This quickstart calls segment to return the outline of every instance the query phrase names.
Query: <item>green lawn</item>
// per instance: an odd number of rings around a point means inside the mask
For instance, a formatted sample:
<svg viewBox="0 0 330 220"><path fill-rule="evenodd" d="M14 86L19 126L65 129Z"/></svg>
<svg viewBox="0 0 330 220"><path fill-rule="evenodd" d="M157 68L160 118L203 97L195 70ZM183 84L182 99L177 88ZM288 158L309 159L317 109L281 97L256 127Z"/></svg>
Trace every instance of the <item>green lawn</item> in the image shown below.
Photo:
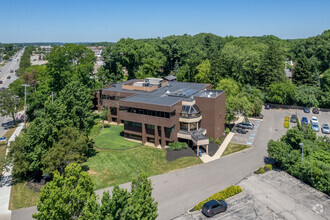
<svg viewBox="0 0 330 220"><path fill-rule="evenodd" d="M222 155L223 156L225 156L236 152L250 148L252 146L240 144L234 143L229 143L226 149Z"/></svg>
<svg viewBox="0 0 330 220"><path fill-rule="evenodd" d="M120 150L132 148L140 145L141 144L135 142L129 141L124 138L119 134L124 131L124 126L112 125L109 127L105 128L102 130L100 132L94 139L95 143L95 146L100 149L109 149Z"/></svg>
<svg viewBox="0 0 330 220"><path fill-rule="evenodd" d="M31 190L25 185L26 183L27 182L23 182L21 183L14 183L11 188L10 200L9 207L10 210L18 209L26 207L35 206L39 200L40 193L39 192L35 192Z"/></svg>
<svg viewBox="0 0 330 220"><path fill-rule="evenodd" d="M94 179L96 189L104 188L106 187L131 181L131 178L136 176L137 173L144 172L149 176L157 175L168 172L172 170L178 169L202 163L200 159L196 157L186 157L170 162L166 161L166 151L163 149L159 149L152 147L143 146L123 151L106 151L104 150L98 151L96 155L88 159L88 161L83 165L87 165L89 168L88 172Z"/></svg>

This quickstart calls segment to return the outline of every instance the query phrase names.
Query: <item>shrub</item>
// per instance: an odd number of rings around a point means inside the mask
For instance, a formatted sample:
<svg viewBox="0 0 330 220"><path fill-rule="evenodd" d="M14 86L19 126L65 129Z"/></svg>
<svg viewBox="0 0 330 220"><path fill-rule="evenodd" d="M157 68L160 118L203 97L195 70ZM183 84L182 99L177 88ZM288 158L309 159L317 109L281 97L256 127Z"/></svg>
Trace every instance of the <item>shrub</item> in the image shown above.
<svg viewBox="0 0 330 220"><path fill-rule="evenodd" d="M259 174L261 174L265 173L265 171L264 167L260 167L258 171Z"/></svg>
<svg viewBox="0 0 330 220"><path fill-rule="evenodd" d="M215 142L214 141L214 140L211 136L209 139L210 144L211 143Z"/></svg>
<svg viewBox="0 0 330 220"><path fill-rule="evenodd" d="M175 150L179 150L188 148L188 147L187 143L183 142L178 142L174 143L169 143L169 148L171 151Z"/></svg>
<svg viewBox="0 0 330 220"><path fill-rule="evenodd" d="M287 128L289 128L289 121L285 121L284 123L284 127Z"/></svg>
<svg viewBox="0 0 330 220"><path fill-rule="evenodd" d="M228 134L229 134L230 130L228 127L225 129L225 133Z"/></svg>
<svg viewBox="0 0 330 220"><path fill-rule="evenodd" d="M271 164L267 164L264 166L265 170L265 171L272 170L272 165Z"/></svg>
<svg viewBox="0 0 330 220"><path fill-rule="evenodd" d="M215 143L216 142L219 146L220 145L222 144L223 138L220 139L221 138L216 139Z"/></svg>
<svg viewBox="0 0 330 220"><path fill-rule="evenodd" d="M212 195L208 198L205 200L201 202L196 205L195 204L194 210L201 210L204 204L209 201L212 200L224 200L237 194L241 192L242 192L242 188L239 186L231 185L233 186L228 187L225 189L219 192Z"/></svg>

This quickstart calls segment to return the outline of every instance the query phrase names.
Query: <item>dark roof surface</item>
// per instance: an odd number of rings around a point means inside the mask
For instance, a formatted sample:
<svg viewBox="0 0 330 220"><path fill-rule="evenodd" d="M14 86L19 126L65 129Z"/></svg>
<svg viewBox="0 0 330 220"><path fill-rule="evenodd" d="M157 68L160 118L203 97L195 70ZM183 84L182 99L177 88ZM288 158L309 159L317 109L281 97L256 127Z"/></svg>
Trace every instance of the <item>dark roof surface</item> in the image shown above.
<svg viewBox="0 0 330 220"><path fill-rule="evenodd" d="M170 75L163 78L167 80L169 81L176 80L176 77L172 75Z"/></svg>
<svg viewBox="0 0 330 220"><path fill-rule="evenodd" d="M102 89L107 91L128 92L136 93L138 94L122 99L124 101L136 102L140 103L153 104L158 105L171 106L176 103L182 100L189 100L191 96L187 97L181 97L169 96L168 93L173 93L181 89L195 90L199 91L202 90L208 86L208 84L194 83L181 82L171 81L168 82L168 85L150 92L131 90L122 89L122 85L133 82L139 81L138 79L132 80L120 83L117 83L115 87L106 88Z"/></svg>

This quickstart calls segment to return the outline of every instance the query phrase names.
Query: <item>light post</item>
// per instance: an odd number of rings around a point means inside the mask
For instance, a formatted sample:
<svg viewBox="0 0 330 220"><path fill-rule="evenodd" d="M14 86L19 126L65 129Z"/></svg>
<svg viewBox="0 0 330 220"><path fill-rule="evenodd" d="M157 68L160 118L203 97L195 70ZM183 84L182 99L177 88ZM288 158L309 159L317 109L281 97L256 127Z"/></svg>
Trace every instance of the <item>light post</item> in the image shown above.
<svg viewBox="0 0 330 220"><path fill-rule="evenodd" d="M26 95L27 91L26 93L26 88L30 86L31 85L25 84L21 85L24 87L25 87L25 91L24 106L24 129L26 126Z"/></svg>
<svg viewBox="0 0 330 220"><path fill-rule="evenodd" d="M301 145L302 151L301 150L302 153L302 165L303 163L303 143L299 143L300 147Z"/></svg>

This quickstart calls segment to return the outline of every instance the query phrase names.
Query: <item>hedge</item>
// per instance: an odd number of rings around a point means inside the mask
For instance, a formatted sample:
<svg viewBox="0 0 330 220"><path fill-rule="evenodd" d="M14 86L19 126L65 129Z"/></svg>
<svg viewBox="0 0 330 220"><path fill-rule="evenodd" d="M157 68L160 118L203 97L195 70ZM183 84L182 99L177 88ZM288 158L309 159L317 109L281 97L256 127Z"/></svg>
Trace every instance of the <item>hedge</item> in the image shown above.
<svg viewBox="0 0 330 220"><path fill-rule="evenodd" d="M242 193L242 188L239 186L233 185L221 191L210 196L210 197L194 206L194 210L197 211L197 210L201 210L204 204L209 201L212 200L224 200L235 195L240 193L241 191Z"/></svg>
<svg viewBox="0 0 330 220"><path fill-rule="evenodd" d="M171 151L175 150L179 150L188 148L188 147L187 143L183 142L178 142L174 143L169 143L169 148Z"/></svg>

